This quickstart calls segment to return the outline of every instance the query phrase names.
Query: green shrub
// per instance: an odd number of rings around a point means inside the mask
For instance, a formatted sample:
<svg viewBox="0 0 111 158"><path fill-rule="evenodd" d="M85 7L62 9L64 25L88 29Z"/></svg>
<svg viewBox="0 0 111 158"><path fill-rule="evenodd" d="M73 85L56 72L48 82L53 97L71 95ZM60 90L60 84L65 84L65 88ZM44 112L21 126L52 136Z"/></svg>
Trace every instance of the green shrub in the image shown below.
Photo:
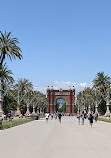
<svg viewBox="0 0 111 158"><path fill-rule="evenodd" d="M25 118L27 119L22 119L16 120L5 122L2 123L2 126L0 126L0 129L5 129L9 128L22 124L35 120L35 118Z"/></svg>
<svg viewBox="0 0 111 158"><path fill-rule="evenodd" d="M110 119L102 118L98 118L99 121L103 121L106 122L111 123L111 120Z"/></svg>

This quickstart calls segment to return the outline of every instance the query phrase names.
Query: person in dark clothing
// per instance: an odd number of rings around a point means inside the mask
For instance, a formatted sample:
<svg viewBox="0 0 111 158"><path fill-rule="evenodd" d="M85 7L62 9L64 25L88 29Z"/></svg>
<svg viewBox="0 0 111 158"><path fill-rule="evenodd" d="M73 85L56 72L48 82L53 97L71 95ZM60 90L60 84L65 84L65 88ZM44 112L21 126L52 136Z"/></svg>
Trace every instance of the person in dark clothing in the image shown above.
<svg viewBox="0 0 111 158"><path fill-rule="evenodd" d="M93 116L92 111L89 115L88 120L89 118L90 125L92 128L93 120Z"/></svg>
<svg viewBox="0 0 111 158"><path fill-rule="evenodd" d="M61 117L62 117L61 113L58 114L59 121L61 124Z"/></svg>

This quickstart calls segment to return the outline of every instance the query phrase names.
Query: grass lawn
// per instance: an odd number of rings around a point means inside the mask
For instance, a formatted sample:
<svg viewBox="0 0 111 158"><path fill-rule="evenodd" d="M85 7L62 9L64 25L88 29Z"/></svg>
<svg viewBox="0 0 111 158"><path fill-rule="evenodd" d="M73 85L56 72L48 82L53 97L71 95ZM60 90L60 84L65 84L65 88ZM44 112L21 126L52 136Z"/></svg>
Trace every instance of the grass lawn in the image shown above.
<svg viewBox="0 0 111 158"><path fill-rule="evenodd" d="M102 118L98 118L99 121L103 121L106 122L111 123L111 119Z"/></svg>
<svg viewBox="0 0 111 158"><path fill-rule="evenodd" d="M5 129L9 128L22 124L35 120L35 116L34 118L27 118L16 120L14 120L6 122L2 122L2 126L0 126L0 129Z"/></svg>

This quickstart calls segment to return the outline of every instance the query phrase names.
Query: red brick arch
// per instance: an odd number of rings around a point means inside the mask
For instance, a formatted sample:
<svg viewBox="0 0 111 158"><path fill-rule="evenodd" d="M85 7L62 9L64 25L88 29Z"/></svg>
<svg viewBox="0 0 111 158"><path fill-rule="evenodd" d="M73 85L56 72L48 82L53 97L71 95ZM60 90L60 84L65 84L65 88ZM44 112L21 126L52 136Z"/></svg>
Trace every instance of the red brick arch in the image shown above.
<svg viewBox="0 0 111 158"><path fill-rule="evenodd" d="M64 99L66 102L66 113L74 113L74 109L75 97L75 91L74 86L71 90L71 88L68 90L61 90L63 89L58 90L54 90L53 87L49 88L48 86L47 91L47 102L48 106L47 107L47 111L48 113L52 113L56 112L56 100L60 98Z"/></svg>

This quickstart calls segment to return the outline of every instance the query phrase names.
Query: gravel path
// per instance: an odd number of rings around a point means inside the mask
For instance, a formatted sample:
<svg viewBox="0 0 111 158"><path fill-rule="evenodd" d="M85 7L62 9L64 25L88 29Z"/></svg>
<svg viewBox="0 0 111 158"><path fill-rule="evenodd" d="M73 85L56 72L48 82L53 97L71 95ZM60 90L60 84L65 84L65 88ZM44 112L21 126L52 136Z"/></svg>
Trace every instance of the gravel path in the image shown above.
<svg viewBox="0 0 111 158"><path fill-rule="evenodd" d="M85 125L77 125L77 123L76 118L72 117L62 117L62 121L61 125L57 120L51 120L46 124L45 120L31 122L8 129L0 131L0 158L33 158L103 158L107 157L110 158L111 156L111 124L109 123L100 122L94 123L92 129L89 125L89 124L88 120L85 120Z"/></svg>

